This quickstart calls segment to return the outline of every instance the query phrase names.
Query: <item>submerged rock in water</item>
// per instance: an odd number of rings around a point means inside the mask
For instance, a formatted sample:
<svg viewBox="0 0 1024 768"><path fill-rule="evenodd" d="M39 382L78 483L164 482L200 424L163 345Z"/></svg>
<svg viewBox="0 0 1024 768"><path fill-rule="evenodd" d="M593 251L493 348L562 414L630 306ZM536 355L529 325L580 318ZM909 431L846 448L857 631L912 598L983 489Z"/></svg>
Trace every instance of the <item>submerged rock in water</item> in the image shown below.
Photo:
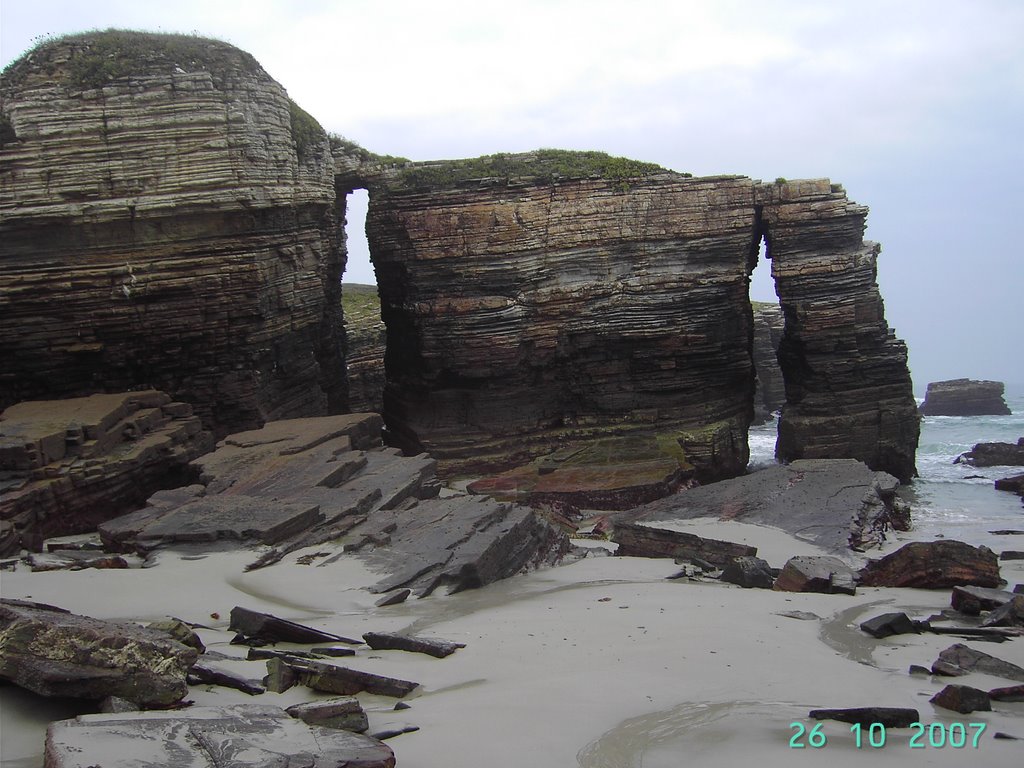
<svg viewBox="0 0 1024 768"><path fill-rule="evenodd" d="M101 700L110 696L122 698L144 707L162 707L176 703L187 694L186 674L198 657L196 649L180 643L162 631L76 615L55 607L10 600L0 600L0 677L41 695Z"/></svg>
<svg viewBox="0 0 1024 768"><path fill-rule="evenodd" d="M981 443L974 445L971 451L966 452L957 457L956 462L978 467L1001 466L1024 466L1024 436L1017 443L995 442Z"/></svg>
<svg viewBox="0 0 1024 768"><path fill-rule="evenodd" d="M958 379L928 383L925 400L920 407L921 414L927 416L956 416L1007 415L1011 413L1003 398L1005 388L1003 382L965 379Z"/></svg>

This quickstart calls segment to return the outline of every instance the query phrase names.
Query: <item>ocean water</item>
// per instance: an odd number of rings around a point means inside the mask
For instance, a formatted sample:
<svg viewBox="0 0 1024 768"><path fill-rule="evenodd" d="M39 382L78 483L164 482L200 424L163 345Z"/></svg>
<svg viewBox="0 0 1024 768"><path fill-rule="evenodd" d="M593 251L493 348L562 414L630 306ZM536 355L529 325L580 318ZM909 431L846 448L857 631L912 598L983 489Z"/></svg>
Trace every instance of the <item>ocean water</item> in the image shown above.
<svg viewBox="0 0 1024 768"><path fill-rule="evenodd" d="M1024 473L1024 467L993 467L979 468L954 463L955 458L980 442L1016 442L1024 433L1024 385L1008 385L1005 399L1013 414L1006 416L948 417L924 417L916 460L919 477L899 492L911 504L914 538L928 540L941 536L992 547L995 538L988 531L1002 529L1024 530L1024 507L1019 496L994 489L993 482L998 478ZM750 429L751 469L773 462L777 421Z"/></svg>

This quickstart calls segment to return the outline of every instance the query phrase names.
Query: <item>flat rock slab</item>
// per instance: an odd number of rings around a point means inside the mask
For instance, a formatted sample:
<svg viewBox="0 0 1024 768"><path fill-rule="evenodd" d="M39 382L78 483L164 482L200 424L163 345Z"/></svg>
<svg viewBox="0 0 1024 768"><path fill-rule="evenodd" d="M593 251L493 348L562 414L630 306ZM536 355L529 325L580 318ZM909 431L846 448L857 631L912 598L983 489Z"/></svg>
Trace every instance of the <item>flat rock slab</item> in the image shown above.
<svg viewBox="0 0 1024 768"><path fill-rule="evenodd" d="M1007 603L1015 597L1013 593L1005 590L974 586L958 586L953 587L951 597L951 604L954 609L972 615L977 615L980 610L991 610Z"/></svg>
<svg viewBox="0 0 1024 768"><path fill-rule="evenodd" d="M186 675L199 653L161 631L80 616L53 607L0 599L0 677L43 696L58 696L100 700L110 696L126 699L142 706L166 706L180 701L187 693Z"/></svg>
<svg viewBox="0 0 1024 768"><path fill-rule="evenodd" d="M51 724L47 732L44 768L89 768L95 766L106 768L253 768L336 768L343 765L352 768L393 768L395 760L392 750L378 740L351 732L308 725L277 707L240 705L225 707L194 707L183 711L88 715Z"/></svg>
<svg viewBox="0 0 1024 768"><path fill-rule="evenodd" d="M786 465L777 465L740 477L690 489L615 516L618 521L653 522L711 517L779 528L828 551L841 552L852 546L867 547L880 543L886 530L905 528L909 520L894 494L899 484L894 476L872 470L856 460L799 460Z"/></svg>
<svg viewBox="0 0 1024 768"><path fill-rule="evenodd" d="M863 586L886 587L911 587L933 589L967 585L995 588L1001 584L998 560L995 554L986 547L976 547L954 540L943 540L928 542L913 542L880 559L869 562L860 572L860 582Z"/></svg>
<svg viewBox="0 0 1024 768"><path fill-rule="evenodd" d="M444 658L465 647L466 644L429 638L420 638L391 633L368 632L363 635L363 639L370 648L376 650L400 650L424 654L439 658Z"/></svg>
<svg viewBox="0 0 1024 768"><path fill-rule="evenodd" d="M302 684L319 691L344 695L351 695L364 691L370 693L399 698L403 697L418 687L418 683L309 660L296 658L290 658L285 663L296 672Z"/></svg>
<svg viewBox="0 0 1024 768"><path fill-rule="evenodd" d="M947 676L962 676L974 672L983 673L1018 681L1024 682L1024 668L961 644L955 644L940 652L938 659L932 664L932 673Z"/></svg>
<svg viewBox="0 0 1024 768"><path fill-rule="evenodd" d="M887 728L908 728L912 723L921 721L918 710L906 708L872 707L862 708L826 709L811 710L808 715L811 719L822 720L828 719L846 723L868 726L874 723L879 723Z"/></svg>
<svg viewBox="0 0 1024 768"><path fill-rule="evenodd" d="M714 539L700 537L690 533L675 531L650 525L621 522L616 524L611 539L618 544L617 554L625 556L652 557L665 557L683 560L696 558L707 562L717 567L725 567L736 557L757 556L757 547Z"/></svg>
<svg viewBox="0 0 1024 768"><path fill-rule="evenodd" d="M351 695L338 697L290 706L285 711L291 716L299 719L308 724L351 731L358 733L364 733L369 728L367 715L357 699Z"/></svg>

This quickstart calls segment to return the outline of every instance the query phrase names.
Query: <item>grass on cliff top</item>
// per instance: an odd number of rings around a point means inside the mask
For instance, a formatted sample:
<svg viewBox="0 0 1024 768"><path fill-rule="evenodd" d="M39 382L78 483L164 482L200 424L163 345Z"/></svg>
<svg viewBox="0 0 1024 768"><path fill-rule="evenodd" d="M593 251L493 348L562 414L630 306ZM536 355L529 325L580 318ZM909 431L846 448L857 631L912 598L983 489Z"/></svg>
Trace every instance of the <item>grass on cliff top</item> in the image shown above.
<svg viewBox="0 0 1024 768"><path fill-rule="evenodd" d="M98 88L119 79L146 72L173 72L176 67L186 71L208 71L215 75L229 68L240 66L245 70L266 75L257 61L249 54L225 42L192 34L157 33L116 29L106 29L41 39L38 44L3 70L2 76L11 85L15 85L36 69L49 76L73 87L85 89ZM59 65L59 60L64 59L66 50L71 52L64 67Z"/></svg>
<svg viewBox="0 0 1024 768"><path fill-rule="evenodd" d="M579 151L552 149L542 149L531 152L517 154L501 153L476 158L409 164L398 169L396 181L398 186L417 191L424 191L451 188L482 179L519 180L549 183L561 180L599 178L623 182L663 172L668 170L656 164L612 156L600 151Z"/></svg>
<svg viewBox="0 0 1024 768"><path fill-rule="evenodd" d="M342 306L346 324L360 326L369 326L380 322L380 301L377 286L351 283L342 283Z"/></svg>

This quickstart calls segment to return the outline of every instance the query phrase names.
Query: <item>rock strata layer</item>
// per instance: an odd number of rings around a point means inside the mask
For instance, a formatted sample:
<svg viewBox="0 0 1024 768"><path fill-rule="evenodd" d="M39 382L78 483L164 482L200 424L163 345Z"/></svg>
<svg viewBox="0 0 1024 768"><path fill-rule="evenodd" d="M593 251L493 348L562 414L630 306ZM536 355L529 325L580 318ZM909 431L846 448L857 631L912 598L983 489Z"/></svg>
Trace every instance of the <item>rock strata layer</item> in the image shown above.
<svg viewBox="0 0 1024 768"><path fill-rule="evenodd" d="M755 408L754 424L768 421L774 413L781 410L786 402L784 377L777 356L785 324L784 316L781 307L777 304L753 302L753 327L754 331L752 351L752 358L756 373Z"/></svg>
<svg viewBox="0 0 1024 768"><path fill-rule="evenodd" d="M680 445L702 481L738 475L746 465L746 432L752 417L754 370L751 354L754 324L746 287L762 238L766 239L785 321L778 359L786 381L787 404L780 427L780 458L856 458L907 481L912 476L919 424L903 345L886 325L875 279L876 244L862 241L867 209L849 201L840 186L821 180L765 185L740 176L702 178L637 166L623 176L611 176L604 166L558 173L557 161L584 153L542 152L408 166L372 182L367 230L377 272L388 337L385 417L398 440L435 455L447 471L470 473L525 462L575 441L653 430Z"/></svg>
<svg viewBox="0 0 1024 768"><path fill-rule="evenodd" d="M212 448L213 441L187 403L173 402L168 394L154 390L49 401L28 401L7 408L0 416L0 520L12 526L15 535L8 539L0 554L8 554L20 548L39 549L46 537L92 531L98 524L143 504L149 495L162 488L181 484L190 478L189 462Z"/></svg>
<svg viewBox="0 0 1024 768"><path fill-rule="evenodd" d="M334 186L334 165L326 134L249 55L227 44L195 37L109 31L62 38L39 46L7 69L0 84L1 115L10 132L0 144L0 329L0 409L21 400L153 387L193 404L206 425L220 435L277 418L322 413L345 404L341 340L340 276L345 259Z"/></svg>
<svg viewBox="0 0 1024 768"><path fill-rule="evenodd" d="M928 383L925 400L920 407L921 414L928 416L967 416L990 415L1009 415L1011 412L1004 399L1004 383L996 381L981 381L965 379Z"/></svg>

